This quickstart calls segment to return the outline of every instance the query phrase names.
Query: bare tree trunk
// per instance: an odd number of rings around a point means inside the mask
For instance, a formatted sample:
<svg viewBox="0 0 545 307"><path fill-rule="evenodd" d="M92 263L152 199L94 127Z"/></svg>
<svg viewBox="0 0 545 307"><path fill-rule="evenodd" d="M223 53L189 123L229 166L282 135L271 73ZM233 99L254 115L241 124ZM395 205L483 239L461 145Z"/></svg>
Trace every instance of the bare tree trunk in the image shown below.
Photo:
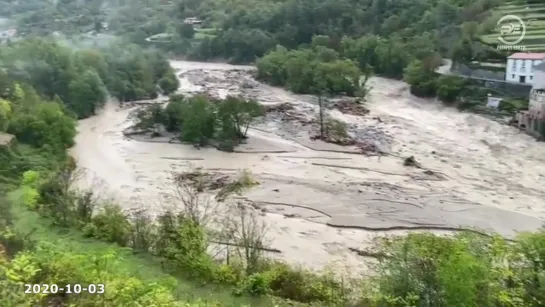
<svg viewBox="0 0 545 307"><path fill-rule="evenodd" d="M320 132L320 136L322 140L323 139L325 138L324 124L323 107L322 97L321 92L318 96L319 110Z"/></svg>

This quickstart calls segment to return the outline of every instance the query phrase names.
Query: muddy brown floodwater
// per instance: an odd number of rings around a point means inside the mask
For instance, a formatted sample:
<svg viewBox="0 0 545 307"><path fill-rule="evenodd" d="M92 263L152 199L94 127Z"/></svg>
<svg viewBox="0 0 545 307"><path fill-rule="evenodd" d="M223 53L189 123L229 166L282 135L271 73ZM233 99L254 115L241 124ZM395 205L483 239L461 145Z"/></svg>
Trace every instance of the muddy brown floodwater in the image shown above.
<svg viewBox="0 0 545 307"><path fill-rule="evenodd" d="M197 149L191 146L143 139L126 139L121 132L132 124L128 117L134 107L120 108L112 102L97 116L79 122L77 144L71 151L81 167L87 170L86 184L101 183L101 193L111 197L128 209L144 207L153 213L161 210L161 196L168 187L172 171L183 171L195 167L228 173L248 168L260 183L243 196L268 212L262 217L268 222L272 248L281 250L280 258L312 268L319 268L329 265L341 265L353 272L365 269L367 261L348 249L363 249L373 238L387 234L401 234L413 229L447 232L460 228L494 231L511 238L518 231L537 230L545 217L545 145L509 126L472 114L462 113L430 100L419 99L409 94L407 85L403 82L373 77L371 81L372 91L367 103L371 113L365 116L346 115L332 109L329 115L347 123L351 134L357 138L371 139L391 154L380 158L361 155L340 146L310 141L304 129L273 118L259 122L250 130L248 143L238 147L236 153L225 153L212 148ZM181 92L193 92L206 89L222 96L231 93L256 97L262 103L268 105L290 102L301 116L315 116L316 104L312 97L297 95L253 81L248 71L251 67L222 64L170 61L181 76ZM414 156L425 169L403 166L403 157Z"/></svg>

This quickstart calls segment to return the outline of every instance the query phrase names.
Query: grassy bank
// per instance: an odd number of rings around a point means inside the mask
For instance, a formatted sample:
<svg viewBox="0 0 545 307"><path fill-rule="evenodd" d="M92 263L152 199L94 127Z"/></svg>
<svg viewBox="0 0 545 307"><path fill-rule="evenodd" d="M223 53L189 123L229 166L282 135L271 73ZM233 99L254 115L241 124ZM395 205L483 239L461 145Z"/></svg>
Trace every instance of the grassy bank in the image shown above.
<svg viewBox="0 0 545 307"><path fill-rule="evenodd" d="M219 285L208 284L183 277L184 272L170 272L165 268L164 259L145 253L137 252L130 248L125 248L113 243L108 243L92 238L87 237L80 231L70 228L60 228L52 225L53 220L41 216L36 212L28 210L21 201L21 191L17 190L8 194L8 199L12 205L12 212L14 220L13 230L23 236L29 243L52 246L56 252L82 255L91 260L105 254L115 255L113 260L116 264L110 273L122 276L130 276L135 277L147 283L156 283L160 284L166 281L172 284L173 293L177 299L187 302L199 302L209 306L237 307L246 306L266 307L276 305L281 306L288 305L287 301L268 297L234 296L232 288ZM290 301L289 306L299 305Z"/></svg>

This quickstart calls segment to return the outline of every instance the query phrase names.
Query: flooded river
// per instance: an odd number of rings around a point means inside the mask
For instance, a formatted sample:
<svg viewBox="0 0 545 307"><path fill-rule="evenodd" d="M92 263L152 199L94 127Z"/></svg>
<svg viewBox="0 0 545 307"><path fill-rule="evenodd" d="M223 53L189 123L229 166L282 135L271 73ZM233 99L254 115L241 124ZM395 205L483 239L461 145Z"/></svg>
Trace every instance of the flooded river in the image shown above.
<svg viewBox="0 0 545 307"><path fill-rule="evenodd" d="M127 208L145 208L155 213L165 207L160 195L168 190L171 173L197 167L228 173L249 169L261 184L246 193L245 197L264 209L272 247L280 250L282 259L317 269L335 263L355 269L365 269L365 261L349 249L360 249L370 244L371 238L386 234L399 234L411 229L427 229L444 232L459 228L467 228L498 232L505 236L512 236L518 231L535 230L541 226L545 217L545 145L513 128L477 115L462 113L434 102L413 97L403 82L373 77L371 81L372 90L367 105L371 113L363 118L331 111L331 116L346 122L352 134L380 131L390 136L389 156L378 158L351 153L338 146L315 142L274 122L260 122L250 131L248 144L239 147L235 153L225 153L212 148L197 149L191 146L124 138L122 131L132 124L128 118L131 108L120 108L112 102L97 116L79 122L77 144L71 151L81 167L87 170L87 183ZM247 70L252 67L221 64L171 61L171 65L181 73L197 70L191 78L181 76L182 92L193 92L201 89L194 81L196 76L209 88L217 88L219 96L244 90L228 73L234 69ZM308 97L295 95L278 88L258 84L252 88L252 94L263 104L293 103L300 113L311 114L316 111L316 106ZM405 167L402 157L414 156L426 170L441 174L440 178L431 176L422 169ZM243 71L237 74L250 79Z"/></svg>

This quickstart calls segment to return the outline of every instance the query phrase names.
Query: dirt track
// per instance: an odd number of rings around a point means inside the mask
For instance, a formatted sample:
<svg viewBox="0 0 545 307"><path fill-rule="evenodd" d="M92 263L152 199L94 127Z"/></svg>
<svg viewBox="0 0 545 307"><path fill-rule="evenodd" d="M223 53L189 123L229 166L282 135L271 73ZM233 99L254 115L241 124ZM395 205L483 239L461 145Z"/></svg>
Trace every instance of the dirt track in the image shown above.
<svg viewBox="0 0 545 307"><path fill-rule="evenodd" d="M167 189L171 171L183 171L195 166L227 173L248 168L261 184L244 195L267 212L265 218L270 224L271 247L282 250L281 258L315 268L337 261L352 268L365 269L365 264L349 248L361 248L377 235L402 233L407 229L431 229L447 231L462 227L486 231L493 230L510 237L517 231L538 229L545 215L545 189L543 178L545 174L545 145L512 128L476 115L460 113L434 102L415 98L409 94L405 83L375 77L371 81L373 89L367 105L371 112L363 117L343 114L337 110L331 110L331 116L348 123L350 133L358 139L372 142L391 155L379 158L355 154L358 149L310 141L308 131L299 124L270 116L251 129L248 143L237 148L237 153L225 153L212 148L195 149L191 146L124 138L122 131L132 124L127 118L131 108L120 109L110 103L99 116L80 121L76 147L72 151L80 166L89 170L89 177L102 182L102 189L128 208L145 207L153 211L160 209L159 195ZM314 117L316 106L314 97L294 95L283 90L254 82L246 70L251 68L219 64L172 61L171 65L182 74L182 92L191 92L208 89L220 96L232 93L255 97L266 106L288 102L295 106L295 113L308 118ZM424 169L403 166L403 157L415 156Z"/></svg>

